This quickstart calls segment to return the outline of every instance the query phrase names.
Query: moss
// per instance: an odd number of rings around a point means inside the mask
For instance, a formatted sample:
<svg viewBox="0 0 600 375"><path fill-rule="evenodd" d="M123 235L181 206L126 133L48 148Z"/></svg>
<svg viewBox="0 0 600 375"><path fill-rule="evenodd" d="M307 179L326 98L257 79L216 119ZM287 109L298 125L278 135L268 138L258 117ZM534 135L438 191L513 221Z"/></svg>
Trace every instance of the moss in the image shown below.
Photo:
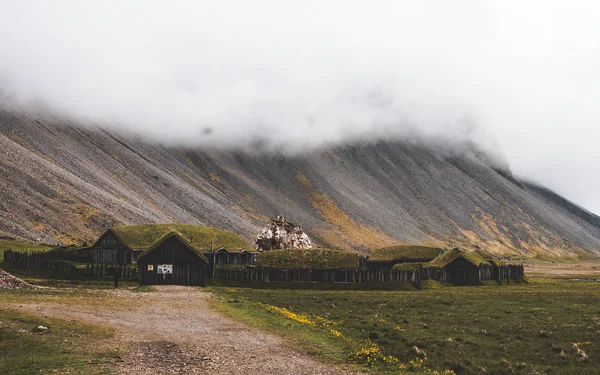
<svg viewBox="0 0 600 375"><path fill-rule="evenodd" d="M475 251L471 252L464 252L463 257L471 263L477 266L481 265L482 264L486 264L490 263L486 260L486 258L482 256L479 252Z"/></svg>
<svg viewBox="0 0 600 375"><path fill-rule="evenodd" d="M257 264L262 267L277 268L324 269L345 268L351 268L358 267L359 262L358 254L344 251L327 249L289 249L287 250L273 250L261 253L257 257Z"/></svg>
<svg viewBox="0 0 600 375"><path fill-rule="evenodd" d="M400 271L413 271L417 270L421 267L421 263L402 263L394 265L393 270Z"/></svg>
<svg viewBox="0 0 600 375"><path fill-rule="evenodd" d="M175 232L183 238L193 247L198 250L211 250L211 242L214 249L222 247L232 250L252 249L252 246L240 236L234 233L210 227L185 224L144 224L142 225L128 225L116 226L111 229L123 243L133 249L148 249L159 240L170 232Z"/></svg>
<svg viewBox="0 0 600 375"><path fill-rule="evenodd" d="M442 249L433 247L414 245L399 245L397 246L387 247L373 250L372 254L369 259L372 261L382 261L405 260L432 260L441 254Z"/></svg>
<svg viewBox="0 0 600 375"><path fill-rule="evenodd" d="M505 265L505 262L494 256L490 253L484 250L479 250L470 252L455 248L445 252L426 264L424 266L439 268L443 267L455 260L461 257L474 265L479 266L482 264L486 264Z"/></svg>

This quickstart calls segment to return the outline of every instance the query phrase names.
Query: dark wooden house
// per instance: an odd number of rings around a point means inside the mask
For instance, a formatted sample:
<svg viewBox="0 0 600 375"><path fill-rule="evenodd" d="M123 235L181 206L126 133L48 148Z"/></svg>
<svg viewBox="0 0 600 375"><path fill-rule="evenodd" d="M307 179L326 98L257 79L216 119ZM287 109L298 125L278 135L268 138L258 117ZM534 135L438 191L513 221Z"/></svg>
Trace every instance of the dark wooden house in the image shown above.
<svg viewBox="0 0 600 375"><path fill-rule="evenodd" d="M127 241L119 236L118 231L114 230L111 228L101 235L95 243L90 247L79 250L80 254L87 263L112 264L135 264L139 255L141 255L147 248L135 248Z"/></svg>
<svg viewBox="0 0 600 375"><path fill-rule="evenodd" d="M139 257L151 248L166 235L172 232L176 233L197 251L208 251L214 248L227 248L229 252L235 252L239 255L232 257L243 261L249 255L241 256L242 251L251 247L247 241L234 233L209 227L185 224L142 224L140 225L121 225L112 227L102 234L96 242L88 248L79 250L79 254L88 263L119 264L136 264Z"/></svg>
<svg viewBox="0 0 600 375"><path fill-rule="evenodd" d="M454 248L443 253L435 259L423 266L429 274L428 278L457 285L475 285L487 280L495 280L500 282L500 276L504 268L508 267L500 260L487 252L479 250L470 252L456 248Z"/></svg>
<svg viewBox="0 0 600 375"><path fill-rule="evenodd" d="M158 242L141 256L138 258L138 263L141 285L168 284L205 286L208 271L209 263L208 259L199 251L198 251L181 236L174 232L171 232Z"/></svg>

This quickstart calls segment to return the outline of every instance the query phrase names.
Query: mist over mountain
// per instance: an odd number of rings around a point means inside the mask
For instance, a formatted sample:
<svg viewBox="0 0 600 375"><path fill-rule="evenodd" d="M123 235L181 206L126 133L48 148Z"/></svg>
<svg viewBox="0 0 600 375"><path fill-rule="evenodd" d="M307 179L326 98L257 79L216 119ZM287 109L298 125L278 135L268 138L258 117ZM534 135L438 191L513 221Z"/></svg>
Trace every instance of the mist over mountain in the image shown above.
<svg viewBox="0 0 600 375"><path fill-rule="evenodd" d="M480 2L459 4L437 0L421 2L307 1L296 3L265 1L198 2L182 0L175 4L151 1L60 2L7 0L0 2L0 101L14 103L28 113L51 114L65 122L125 133L173 147L266 150L300 154L358 141L421 137L442 139L447 143L473 142L488 152L502 150L515 175L535 180L594 212L600 213L599 174L595 173L600 156L597 145L600 110L596 98L600 96L598 5L583 1Z"/></svg>
<svg viewBox="0 0 600 375"><path fill-rule="evenodd" d="M142 138L73 123L48 115L35 115L6 107L0 110L0 186L2 193L0 204L0 230L3 235L42 242L87 243L113 223L180 222L209 225L238 232L250 240L271 216L283 215L300 224L317 244L367 253L369 249L403 242L481 247L503 254L572 256L600 254L600 218L547 189L515 178L506 164L497 162L475 144L443 145L444 141L427 142L404 138L355 142L288 154L279 152L243 149L233 150L177 146L153 143Z"/></svg>

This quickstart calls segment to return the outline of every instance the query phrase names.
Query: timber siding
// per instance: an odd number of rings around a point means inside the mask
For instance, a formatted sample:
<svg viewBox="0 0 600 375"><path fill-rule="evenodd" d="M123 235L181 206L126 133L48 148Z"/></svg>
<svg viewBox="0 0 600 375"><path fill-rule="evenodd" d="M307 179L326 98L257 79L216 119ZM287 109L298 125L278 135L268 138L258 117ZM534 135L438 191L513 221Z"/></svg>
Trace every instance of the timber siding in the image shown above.
<svg viewBox="0 0 600 375"><path fill-rule="evenodd" d="M139 258L138 266L140 271L140 285L146 285L163 284L192 285L205 286L208 266L208 260L202 255L198 253L182 238L174 233L170 233L156 245ZM157 266L165 264L172 266L172 274L160 274Z"/></svg>
<svg viewBox="0 0 600 375"><path fill-rule="evenodd" d="M85 256L90 263L101 264L134 264L141 251L136 251L125 244L119 239L111 229L108 229L90 248L79 250L79 252Z"/></svg>
<svg viewBox="0 0 600 375"><path fill-rule="evenodd" d="M213 252L209 251L202 251L203 255L212 263L216 265L253 265L255 262L256 256L259 252L250 252L246 250L238 251L231 251L225 248L221 248Z"/></svg>

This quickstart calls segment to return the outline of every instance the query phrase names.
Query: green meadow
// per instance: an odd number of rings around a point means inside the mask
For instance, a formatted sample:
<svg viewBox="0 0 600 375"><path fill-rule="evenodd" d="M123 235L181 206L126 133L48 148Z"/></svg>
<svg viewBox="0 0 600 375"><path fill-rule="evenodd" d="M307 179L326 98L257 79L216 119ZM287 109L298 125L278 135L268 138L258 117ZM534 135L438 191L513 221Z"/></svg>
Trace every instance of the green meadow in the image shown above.
<svg viewBox="0 0 600 375"><path fill-rule="evenodd" d="M344 365L353 365L375 373L490 374L597 374L600 367L600 282L541 279L534 279L529 282L502 286L447 287L431 283L428 289L419 291L345 291L289 290L215 287L211 289L220 297L216 305L232 316L259 327L284 336L304 350L325 360Z"/></svg>
<svg viewBox="0 0 600 375"><path fill-rule="evenodd" d="M64 320L32 316L23 313L0 308L0 374L13 375L47 374L51 373L70 374L113 374L114 363L119 357L119 353L115 350L103 349L104 344L110 341L112 333L105 329L95 326ZM46 327L48 330L36 330L40 326Z"/></svg>

